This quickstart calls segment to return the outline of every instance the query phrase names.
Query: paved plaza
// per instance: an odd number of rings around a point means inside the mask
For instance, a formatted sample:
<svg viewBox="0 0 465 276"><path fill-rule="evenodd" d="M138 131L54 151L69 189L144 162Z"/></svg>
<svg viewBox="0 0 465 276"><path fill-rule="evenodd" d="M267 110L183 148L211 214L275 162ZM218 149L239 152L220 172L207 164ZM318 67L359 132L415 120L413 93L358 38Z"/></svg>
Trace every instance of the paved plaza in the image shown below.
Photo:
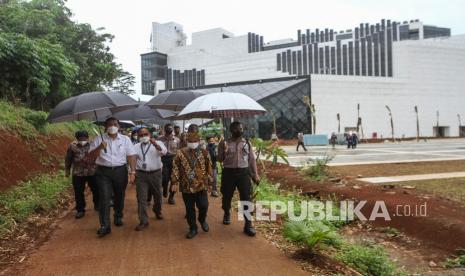
<svg viewBox="0 0 465 276"><path fill-rule="evenodd" d="M335 156L329 165L333 166L340 165L370 164L385 163L412 162L427 161L456 160L465 159L465 139L456 139L432 139L425 142L423 140L419 142L411 141L364 144L359 144L356 149L349 149L345 146L337 146L334 150L329 146L319 146L307 147L308 152L303 152L302 147L298 153L295 146L283 146L289 156L288 160L292 166L301 166L310 158L321 158L327 155Z"/></svg>

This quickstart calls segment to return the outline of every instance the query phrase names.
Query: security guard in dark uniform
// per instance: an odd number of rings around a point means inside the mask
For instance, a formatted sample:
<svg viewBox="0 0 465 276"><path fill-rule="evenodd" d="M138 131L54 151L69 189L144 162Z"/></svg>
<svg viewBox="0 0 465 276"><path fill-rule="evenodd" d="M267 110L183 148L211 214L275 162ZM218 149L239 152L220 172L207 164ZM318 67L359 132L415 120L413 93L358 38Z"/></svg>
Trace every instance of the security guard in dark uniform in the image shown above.
<svg viewBox="0 0 465 276"><path fill-rule="evenodd" d="M251 181L258 183L260 179L258 175L255 157L252 147L249 141L243 138L243 125L239 122L234 122L230 124L230 130L232 134L231 138L225 141L220 142L218 150L218 161L222 163L223 168L221 180L222 206L224 213L223 224L228 225L231 223L230 211L232 198L237 187L241 201L251 202L251 198L252 188ZM250 236L255 236L256 232L250 220L244 216L245 220L244 233ZM247 211L247 206L244 206L244 211Z"/></svg>

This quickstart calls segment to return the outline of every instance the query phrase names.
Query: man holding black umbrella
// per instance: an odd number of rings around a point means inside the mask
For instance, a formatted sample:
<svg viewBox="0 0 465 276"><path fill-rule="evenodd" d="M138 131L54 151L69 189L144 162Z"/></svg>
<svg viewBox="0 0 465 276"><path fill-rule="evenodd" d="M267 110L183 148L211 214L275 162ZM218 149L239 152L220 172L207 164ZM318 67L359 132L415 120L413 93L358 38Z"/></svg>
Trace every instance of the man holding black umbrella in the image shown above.
<svg viewBox="0 0 465 276"><path fill-rule="evenodd" d="M116 118L110 117L105 122L105 134L97 137L93 142L90 149L90 155L96 159L95 163L98 165L96 176L99 189L100 202L99 203L99 217L101 226L97 233L100 238L111 233L110 218L110 203L113 194L114 206L114 224L118 227L123 225L123 214L125 194L126 187L128 182L132 184L135 178L136 161L135 157L136 153L135 149L129 137L119 134L119 123ZM128 162L129 164L129 173L128 170Z"/></svg>

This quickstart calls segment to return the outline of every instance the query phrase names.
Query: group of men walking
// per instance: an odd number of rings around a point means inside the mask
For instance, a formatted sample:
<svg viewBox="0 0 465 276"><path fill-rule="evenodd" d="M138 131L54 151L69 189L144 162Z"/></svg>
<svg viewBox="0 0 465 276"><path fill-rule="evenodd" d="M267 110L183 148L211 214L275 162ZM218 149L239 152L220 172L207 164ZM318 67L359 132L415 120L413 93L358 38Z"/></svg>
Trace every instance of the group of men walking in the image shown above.
<svg viewBox="0 0 465 276"><path fill-rule="evenodd" d="M208 202L208 193L215 197L219 195L217 189L217 161L222 165L223 171L221 178L222 207L224 211L223 224L227 225L231 224L231 203L234 192L238 188L241 201L251 201L252 181L259 182L254 153L249 141L243 137L242 123L234 122L229 126L233 137L219 142L218 149L214 137L207 137L207 145L201 142L198 125L190 125L187 133L181 134L179 128L170 124L164 126L163 135L155 139L147 128L141 128L129 138L119 132L119 121L113 117L105 121L105 134L97 137L90 143L87 131L77 131L76 140L69 145L65 160L65 173L69 176L71 172L76 204L76 218L82 218L85 214L85 182L90 188L93 195L94 209L99 212L100 227L97 232L98 236L102 237L111 233L110 211L113 206L113 224L117 227L123 226L123 214L126 188L128 184L136 184L139 223L134 230L141 231L149 226L149 216L147 212L152 198L154 202L153 210L157 219L163 219L162 210L163 197L168 198L168 203L174 205L176 192L181 192L185 207L185 217L190 229L185 237L192 239L198 232L197 220L203 231L208 232L210 227L207 222ZM244 233L252 237L256 234L251 221L245 218Z"/></svg>

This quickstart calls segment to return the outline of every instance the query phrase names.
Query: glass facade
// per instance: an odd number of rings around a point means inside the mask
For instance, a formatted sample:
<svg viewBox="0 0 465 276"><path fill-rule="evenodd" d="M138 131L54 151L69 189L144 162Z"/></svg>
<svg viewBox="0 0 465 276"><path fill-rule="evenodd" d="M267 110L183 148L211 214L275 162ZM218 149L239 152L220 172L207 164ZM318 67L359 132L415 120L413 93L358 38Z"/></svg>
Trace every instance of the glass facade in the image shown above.
<svg viewBox="0 0 465 276"><path fill-rule="evenodd" d="M141 77L142 88L141 92L145 95L154 95L155 85L155 81L159 80L163 80L167 78L167 56L164 54L156 52L150 52L152 53L142 54L141 57Z"/></svg>

